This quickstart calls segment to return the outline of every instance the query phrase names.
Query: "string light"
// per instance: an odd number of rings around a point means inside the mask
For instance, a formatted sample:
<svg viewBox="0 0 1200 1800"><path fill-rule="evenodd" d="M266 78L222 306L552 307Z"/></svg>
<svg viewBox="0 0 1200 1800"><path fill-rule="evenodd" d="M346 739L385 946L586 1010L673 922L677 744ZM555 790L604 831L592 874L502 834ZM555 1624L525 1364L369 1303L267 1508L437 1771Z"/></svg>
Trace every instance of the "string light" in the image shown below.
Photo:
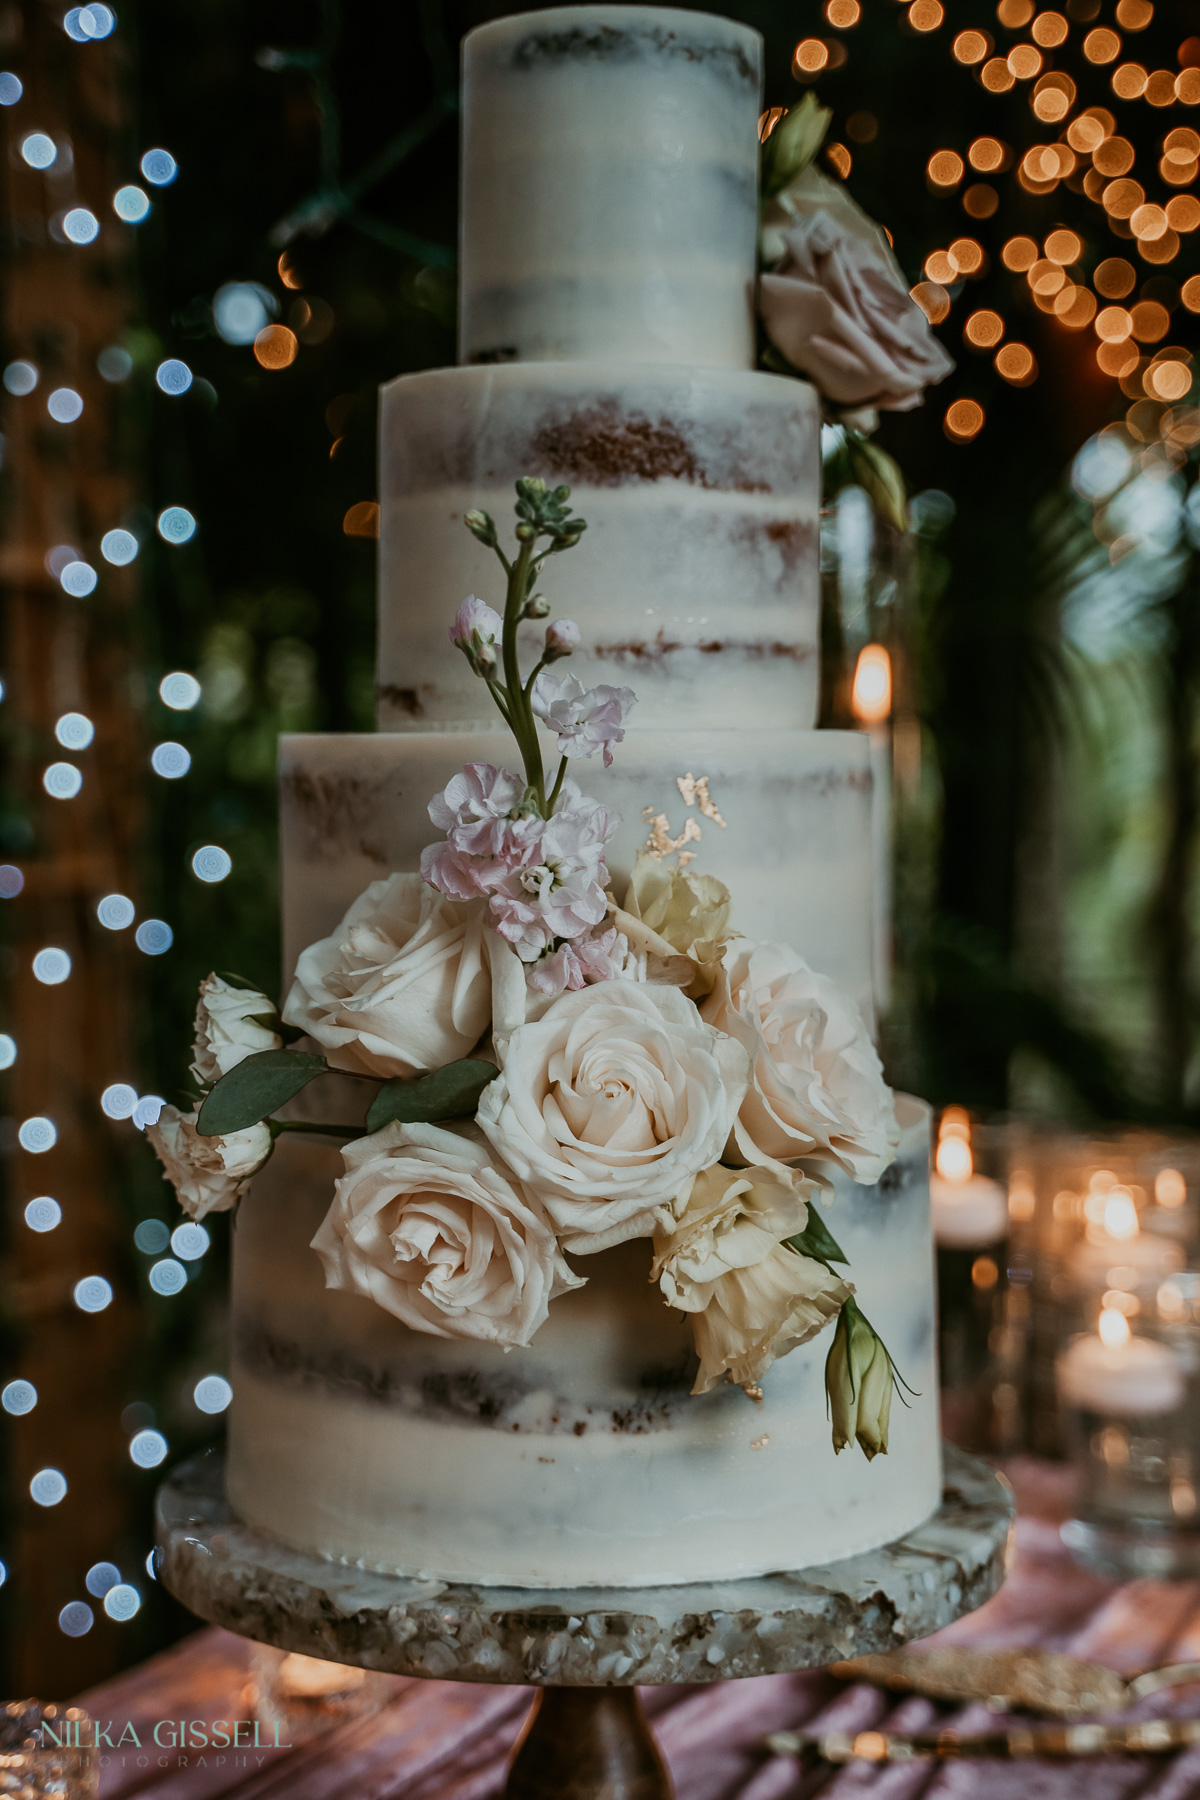
<svg viewBox="0 0 1200 1800"><path fill-rule="evenodd" d="M964 336L971 345L978 348L991 348L1000 342L1005 330L1004 323L999 314L990 310L982 310L970 315L964 328Z"/></svg>
<svg viewBox="0 0 1200 1800"><path fill-rule="evenodd" d="M217 1414L226 1410L231 1402L233 1395L233 1391L228 1381L220 1375L210 1375L199 1380L193 1391L193 1398L198 1410L208 1414Z"/></svg>
<svg viewBox="0 0 1200 1800"><path fill-rule="evenodd" d="M156 956L163 954L170 949L173 942L173 933L171 927L164 921L156 919L146 919L136 928L135 939L137 946L144 954Z"/></svg>
<svg viewBox="0 0 1200 1800"><path fill-rule="evenodd" d="M1088 34L1083 43L1084 56L1092 63L1102 65L1114 61L1120 52L1121 40L1115 32L1103 27L1095 29Z"/></svg>
<svg viewBox="0 0 1200 1800"><path fill-rule="evenodd" d="M1069 27L1066 18L1058 12L1048 11L1038 15L1034 20L1031 29L1031 34L1036 44L1044 48L1052 48L1061 45L1067 39Z"/></svg>
<svg viewBox="0 0 1200 1800"><path fill-rule="evenodd" d="M1067 140L1071 147L1081 154L1093 154L1104 140L1106 135L1105 127L1094 113L1083 113L1073 120L1067 128Z"/></svg>
<svg viewBox="0 0 1200 1800"><path fill-rule="evenodd" d="M71 958L66 951L58 948L48 947L38 952L32 960L32 971L36 979L44 985L59 985L69 977L71 970Z"/></svg>
<svg viewBox="0 0 1200 1800"><path fill-rule="evenodd" d="M165 509L159 516L157 522L158 533L166 542L177 545L188 542L195 535L196 523L194 516L183 506L172 506Z"/></svg>
<svg viewBox="0 0 1200 1800"><path fill-rule="evenodd" d="M1043 60L1041 53L1031 44L1018 44L1010 51L1006 60L1011 74L1018 80L1029 80L1038 74L1041 69Z"/></svg>
<svg viewBox="0 0 1200 1800"><path fill-rule="evenodd" d="M1075 232L1064 229L1057 229L1047 237L1044 247L1045 256L1052 261L1064 266L1077 262L1082 254L1082 242Z"/></svg>
<svg viewBox="0 0 1200 1800"><path fill-rule="evenodd" d="M102 1599L116 1585L120 1582L120 1571L114 1564L102 1561L92 1565L85 1577L85 1586L88 1592L97 1598Z"/></svg>
<svg viewBox="0 0 1200 1800"><path fill-rule="evenodd" d="M153 148L144 154L140 163L141 172L146 180L155 186L166 186L174 181L178 172L178 166L173 156L163 148Z"/></svg>
<svg viewBox="0 0 1200 1800"><path fill-rule="evenodd" d="M953 241L947 251L948 258L956 273L966 276L973 276L982 272L984 261L984 252L978 242L969 238L961 238Z"/></svg>
<svg viewBox="0 0 1200 1800"><path fill-rule="evenodd" d="M1183 70L1175 80L1175 96L1184 105L1200 105L1200 68L1190 67Z"/></svg>
<svg viewBox="0 0 1200 1800"><path fill-rule="evenodd" d="M38 1196L26 1204L23 1217L28 1228L40 1234L48 1232L56 1228L61 1221L62 1215L61 1208L55 1200L48 1196Z"/></svg>
<svg viewBox="0 0 1200 1800"><path fill-rule="evenodd" d="M996 189L985 183L974 183L963 193L962 202L964 209L972 218L985 219L992 216L998 208L999 198Z"/></svg>
<svg viewBox="0 0 1200 1800"><path fill-rule="evenodd" d="M130 1442L129 1451L131 1459L138 1467L149 1469L160 1465L168 1453L169 1447L165 1438L159 1432L152 1430L144 1430L137 1433Z"/></svg>
<svg viewBox="0 0 1200 1800"><path fill-rule="evenodd" d="M1194 195L1179 195L1171 197L1166 206L1166 215L1170 226L1174 232L1190 232L1200 227L1200 201Z"/></svg>
<svg viewBox="0 0 1200 1800"><path fill-rule="evenodd" d="M1129 337L1132 333L1133 323L1131 314L1125 309L1117 307L1106 307L1099 312L1094 322L1094 328L1098 337L1103 340L1111 342L1119 342Z"/></svg>
<svg viewBox="0 0 1200 1800"><path fill-rule="evenodd" d="M1105 298L1114 299L1125 298L1137 283L1134 268L1124 258L1108 258L1101 262L1094 271L1093 280L1097 292Z"/></svg>
<svg viewBox="0 0 1200 1800"><path fill-rule="evenodd" d="M997 7L997 17L1000 23L1010 29L1018 29L1029 23L1034 14L1033 0L999 0Z"/></svg>
<svg viewBox="0 0 1200 1800"><path fill-rule="evenodd" d="M1105 188L1101 197L1104 208L1114 218L1129 219L1145 201L1144 189L1134 180L1126 178L1109 183Z"/></svg>
<svg viewBox="0 0 1200 1800"><path fill-rule="evenodd" d="M7 392L16 397L23 397L34 391L38 385L39 373L35 365L23 360L17 360L7 365L3 373L3 384Z"/></svg>
<svg viewBox="0 0 1200 1800"><path fill-rule="evenodd" d="M195 852L191 860L192 870L199 880L207 884L216 884L226 879L232 870L232 860L227 851L216 845L208 845L202 847Z"/></svg>
<svg viewBox="0 0 1200 1800"><path fill-rule="evenodd" d="M139 543L132 533L124 529L113 529L104 534L100 547L102 556L113 566L126 566L138 556Z"/></svg>
<svg viewBox="0 0 1200 1800"><path fill-rule="evenodd" d="M973 141L968 151L968 159L973 169L982 173L990 173L998 171L1005 165L1007 154L1005 147L994 137L982 137Z"/></svg>
<svg viewBox="0 0 1200 1800"><path fill-rule="evenodd" d="M83 246L94 242L99 232L99 221L91 211L85 208L74 208L64 214L61 222L63 234L70 243Z"/></svg>
<svg viewBox="0 0 1200 1800"><path fill-rule="evenodd" d="M950 309L950 299L944 287L935 282L919 282L911 291L911 296L924 312L931 324L938 324L948 316Z"/></svg>
<svg viewBox="0 0 1200 1800"><path fill-rule="evenodd" d="M176 357L165 360L157 366L155 376L156 384L163 393L172 396L185 394L192 385L193 379L192 371L186 363Z"/></svg>
<svg viewBox="0 0 1200 1800"><path fill-rule="evenodd" d="M103 1601L105 1613L116 1622L124 1623L135 1617L141 1606L141 1597L135 1588L127 1584L121 1583L110 1588Z"/></svg>
<svg viewBox="0 0 1200 1800"><path fill-rule="evenodd" d="M966 443L974 439L982 428L985 421L984 410L978 402L968 399L960 399L949 405L944 418L944 431L953 442Z"/></svg>
<svg viewBox="0 0 1200 1800"><path fill-rule="evenodd" d="M135 185L128 185L120 188L114 193L112 201L113 210L121 220L130 224L140 224L148 217L150 210L150 200L143 190Z"/></svg>
<svg viewBox="0 0 1200 1800"><path fill-rule="evenodd" d="M982 84L988 91L997 93L1006 91L1015 85L1015 79L1005 59L1000 57L994 57L984 64L980 77Z"/></svg>
<svg viewBox="0 0 1200 1800"><path fill-rule="evenodd" d="M908 21L912 29L921 33L927 33L940 28L944 18L944 10L939 0L913 0L908 9Z"/></svg>
<svg viewBox="0 0 1200 1800"><path fill-rule="evenodd" d="M47 400L47 410L50 416L56 423L67 424L74 423L82 414L84 407L82 396L74 389L64 387L52 391Z"/></svg>
<svg viewBox="0 0 1200 1800"><path fill-rule="evenodd" d="M1119 66L1114 72L1111 79L1112 90L1119 98L1128 100L1140 97L1144 91L1148 80L1148 72L1138 63L1126 63Z"/></svg>
<svg viewBox="0 0 1200 1800"><path fill-rule="evenodd" d="M0 105L9 106L17 104L23 95L23 85L15 73L8 71L0 71Z"/></svg>
<svg viewBox="0 0 1200 1800"><path fill-rule="evenodd" d="M956 60L965 65L972 66L979 64L990 54L992 47L992 40L987 34L977 30L968 30L959 33L953 42L952 53Z"/></svg>
<svg viewBox="0 0 1200 1800"><path fill-rule="evenodd" d="M66 748L79 751L90 746L94 739L95 729L91 720L81 713L68 711L59 718L55 726L55 738Z"/></svg>
<svg viewBox="0 0 1200 1800"><path fill-rule="evenodd" d="M189 771L191 764L191 755L184 745L172 741L167 741L156 745L151 754L150 762L154 772L164 779L175 780L183 778Z"/></svg>
<svg viewBox="0 0 1200 1800"><path fill-rule="evenodd" d="M1170 324L1170 317L1165 307L1155 301L1140 301L1131 309L1131 329L1133 337L1138 341L1144 343L1156 342L1165 336Z"/></svg>
<svg viewBox="0 0 1200 1800"><path fill-rule="evenodd" d="M822 70L829 61L829 48L819 39L809 38L803 40L796 45L793 55L792 64L793 73L801 78L814 75ZM258 355L257 339L255 354Z"/></svg>
<svg viewBox="0 0 1200 1800"><path fill-rule="evenodd" d="M256 359L263 368L273 371L285 369L293 363L298 353L298 341L295 335L288 327L280 325L268 325L258 332L253 342L253 352Z"/></svg>
<svg viewBox="0 0 1200 1800"><path fill-rule="evenodd" d="M956 186L961 180L965 171L963 159L955 152L947 149L938 151L931 157L927 166L927 175L930 182L936 187L949 188Z"/></svg>
<svg viewBox="0 0 1200 1800"><path fill-rule="evenodd" d="M127 928L133 921L136 910L133 901L121 894L114 893L105 896L97 903L96 912L99 923L108 930L117 931Z"/></svg>
<svg viewBox="0 0 1200 1800"><path fill-rule="evenodd" d="M51 166L57 157L57 147L52 139L44 133L36 132L29 134L22 139L20 146L20 155L27 166L37 170L43 170Z"/></svg>
<svg viewBox="0 0 1200 1800"><path fill-rule="evenodd" d="M1145 88L1144 97L1148 104L1160 108L1172 105L1177 97L1176 86L1176 79L1170 71L1160 70L1151 74Z"/></svg>

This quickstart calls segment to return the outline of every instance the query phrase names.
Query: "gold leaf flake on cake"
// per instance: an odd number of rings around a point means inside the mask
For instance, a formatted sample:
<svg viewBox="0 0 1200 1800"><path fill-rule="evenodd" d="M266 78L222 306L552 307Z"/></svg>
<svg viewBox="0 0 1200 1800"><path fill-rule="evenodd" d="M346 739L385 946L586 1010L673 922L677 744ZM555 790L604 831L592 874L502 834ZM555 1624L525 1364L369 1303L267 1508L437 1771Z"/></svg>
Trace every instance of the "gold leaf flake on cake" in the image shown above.
<svg viewBox="0 0 1200 1800"><path fill-rule="evenodd" d="M709 780L707 776L695 777L690 771L676 778L676 784L687 807L697 806L702 815L708 818L724 829L727 823L710 796L709 787Z"/></svg>
<svg viewBox="0 0 1200 1800"><path fill-rule="evenodd" d="M684 850L685 844L702 840L702 830L695 818L687 818L681 835L672 837L668 816L648 806L643 809L643 816L650 828L648 837L642 848L650 854L660 859L672 853L678 853L680 867L695 859L695 853Z"/></svg>

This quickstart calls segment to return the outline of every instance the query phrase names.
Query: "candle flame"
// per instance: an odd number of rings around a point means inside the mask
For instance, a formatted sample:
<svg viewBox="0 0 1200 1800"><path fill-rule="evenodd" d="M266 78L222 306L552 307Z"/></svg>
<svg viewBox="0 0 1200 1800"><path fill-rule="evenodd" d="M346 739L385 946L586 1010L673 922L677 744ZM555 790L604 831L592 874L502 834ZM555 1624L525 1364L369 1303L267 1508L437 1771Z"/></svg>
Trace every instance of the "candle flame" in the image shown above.
<svg viewBox="0 0 1200 1800"><path fill-rule="evenodd" d="M309 1657L301 1653L291 1653L285 1657L279 1668L277 1679L281 1692L299 1698L316 1698L347 1691L362 1684L365 1679L365 1671L337 1663Z"/></svg>
<svg viewBox="0 0 1200 1800"><path fill-rule="evenodd" d="M1157 1173L1154 1185L1155 1201L1164 1208L1173 1209L1183 1206L1187 1198L1187 1190L1186 1181L1180 1171L1172 1168L1164 1168Z"/></svg>
<svg viewBox="0 0 1200 1800"><path fill-rule="evenodd" d="M860 653L855 668L852 695L852 708L855 715L861 722L869 724L881 723L889 717L892 704L892 680L890 659L887 651L881 644L867 644Z"/></svg>
<svg viewBox="0 0 1200 1800"><path fill-rule="evenodd" d="M1136 1205L1131 1194L1125 1189L1117 1187L1109 1193L1105 1200L1103 1218L1104 1228L1108 1235L1117 1240L1129 1239L1139 1235L1139 1223Z"/></svg>
<svg viewBox="0 0 1200 1800"><path fill-rule="evenodd" d="M1105 1306L1100 1312L1098 1324L1098 1333L1103 1344L1109 1348L1118 1348L1128 1342L1132 1335L1130 1326L1123 1312L1113 1307Z"/></svg>
<svg viewBox="0 0 1200 1800"><path fill-rule="evenodd" d="M955 1135L940 1138L936 1154L936 1166L938 1175L944 1180L956 1184L965 1183L973 1174L973 1159L969 1143L965 1138Z"/></svg>

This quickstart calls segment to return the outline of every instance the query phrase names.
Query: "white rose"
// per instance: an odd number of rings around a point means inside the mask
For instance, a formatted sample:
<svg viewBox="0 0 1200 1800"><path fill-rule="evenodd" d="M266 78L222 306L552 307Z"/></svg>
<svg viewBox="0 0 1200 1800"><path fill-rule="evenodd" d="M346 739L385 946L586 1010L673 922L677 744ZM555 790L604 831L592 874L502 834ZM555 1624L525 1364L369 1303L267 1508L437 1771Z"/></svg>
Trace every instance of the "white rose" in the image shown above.
<svg viewBox="0 0 1200 1800"><path fill-rule="evenodd" d="M655 1234L653 1274L669 1304L692 1315L693 1334L700 1365L693 1393L706 1393L728 1373L738 1384L757 1382L774 1361L813 1336L836 1315L854 1289L814 1259L795 1253L782 1240L804 1229L816 1185L807 1179L761 1167L738 1171L716 1166L697 1176L678 1221Z"/></svg>
<svg viewBox="0 0 1200 1800"><path fill-rule="evenodd" d="M265 1122L224 1136L200 1136L196 1129L197 1113L182 1114L172 1105L163 1106L157 1122L145 1130L184 1211L198 1221L211 1212L231 1210L272 1150L272 1137Z"/></svg>
<svg viewBox="0 0 1200 1800"><path fill-rule="evenodd" d="M372 883L353 904L333 934L303 951L282 1017L321 1045L332 1067L384 1078L432 1071L469 1054L487 1027L490 1014L490 980L484 930L486 902L447 899L415 874L397 874Z"/></svg>
<svg viewBox="0 0 1200 1800"><path fill-rule="evenodd" d="M706 1020L739 1039L750 1055L754 1071L733 1132L737 1150L748 1163L781 1162L817 1155L831 1155L857 1182L875 1183L894 1158L899 1141L893 1098L860 1012L850 997L834 981L813 971L788 945L739 945L730 956L713 991L702 1007Z"/></svg>
<svg viewBox="0 0 1200 1800"><path fill-rule="evenodd" d="M507 1346L528 1345L558 1294L584 1284L566 1265L543 1209L495 1160L470 1126L459 1133L428 1125L394 1123L343 1148L346 1175L336 1183L334 1203L311 1243L325 1267L327 1287L347 1289L373 1300L413 1330L443 1337L473 1338Z"/></svg>
<svg viewBox="0 0 1200 1800"><path fill-rule="evenodd" d="M567 1249L590 1253L647 1233L666 1217L689 1179L721 1153L746 1086L749 1064L739 1045L706 1027L692 1002L676 989L615 980L558 996L539 1019L513 1029L501 1052L502 1073L483 1092L477 1120L496 1150L546 1206Z"/></svg>
<svg viewBox="0 0 1200 1800"><path fill-rule="evenodd" d="M713 876L690 873L668 865L660 857L644 852L638 854L622 908L611 908L615 925L624 933L633 952L651 960L651 971L682 987L695 1000L711 991L730 931L731 896L727 887Z"/></svg>
<svg viewBox="0 0 1200 1800"><path fill-rule="evenodd" d="M282 1047L282 1038L273 1029L258 1022L258 1017L275 1015L275 1005L261 991L235 987L213 972L201 983L195 1017L192 1074L202 1085L209 1086L250 1055Z"/></svg>

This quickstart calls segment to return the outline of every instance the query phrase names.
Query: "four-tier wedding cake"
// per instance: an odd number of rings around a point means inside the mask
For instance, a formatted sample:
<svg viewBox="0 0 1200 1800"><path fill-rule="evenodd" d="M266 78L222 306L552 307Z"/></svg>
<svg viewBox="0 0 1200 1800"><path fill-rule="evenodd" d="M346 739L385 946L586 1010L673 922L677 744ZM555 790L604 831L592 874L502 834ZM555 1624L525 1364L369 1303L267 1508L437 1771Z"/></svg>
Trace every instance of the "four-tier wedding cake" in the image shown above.
<svg viewBox="0 0 1200 1800"><path fill-rule="evenodd" d="M761 43L755 32L716 16L601 4L500 18L464 41L460 366L401 377L381 392L378 732L284 738L280 754L285 1005L213 976L202 991L194 1072L206 1097L197 1115L163 1118L156 1141L191 1211L242 1199L235 1229L229 1495L240 1516L289 1544L358 1565L497 1585L610 1587L737 1577L825 1562L892 1540L930 1515L940 1495L926 1107L887 1091L873 1046L871 764L865 734L818 729L820 400L806 381L754 369Z"/></svg>

